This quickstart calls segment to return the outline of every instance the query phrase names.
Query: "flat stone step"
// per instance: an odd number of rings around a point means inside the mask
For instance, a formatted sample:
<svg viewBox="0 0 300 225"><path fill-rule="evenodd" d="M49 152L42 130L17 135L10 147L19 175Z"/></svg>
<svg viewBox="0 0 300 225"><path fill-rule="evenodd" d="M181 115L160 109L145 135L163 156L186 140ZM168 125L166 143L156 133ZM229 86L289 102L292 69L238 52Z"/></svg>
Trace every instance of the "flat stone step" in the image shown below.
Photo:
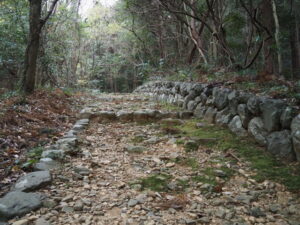
<svg viewBox="0 0 300 225"><path fill-rule="evenodd" d="M29 173L22 177L18 179L18 180L13 187L12 190L16 191L22 191L27 192L36 190L45 186L52 183L51 182L52 180L51 175L49 171L39 171L35 172Z"/></svg>
<svg viewBox="0 0 300 225"><path fill-rule="evenodd" d="M35 164L34 169L37 171L46 171L58 168L62 165L60 163L50 158L41 158L39 162Z"/></svg>
<svg viewBox="0 0 300 225"><path fill-rule="evenodd" d="M43 194L37 193L28 193L17 191L12 191L7 194L2 198L0 198L0 217L1 219L5 219L7 220L16 216L22 216L34 210L36 210L42 206L42 201L44 198Z"/></svg>

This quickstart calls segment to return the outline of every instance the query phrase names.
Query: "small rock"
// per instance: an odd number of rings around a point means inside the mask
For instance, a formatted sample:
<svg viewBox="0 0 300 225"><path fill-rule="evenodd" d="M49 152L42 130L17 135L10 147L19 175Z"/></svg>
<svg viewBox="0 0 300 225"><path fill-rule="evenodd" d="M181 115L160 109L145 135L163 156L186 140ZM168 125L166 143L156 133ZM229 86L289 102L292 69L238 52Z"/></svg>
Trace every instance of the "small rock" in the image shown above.
<svg viewBox="0 0 300 225"><path fill-rule="evenodd" d="M224 171L220 170L214 170L214 171L216 175L216 176L221 177L226 177L227 175Z"/></svg>
<svg viewBox="0 0 300 225"><path fill-rule="evenodd" d="M197 221L196 220L186 219L185 218L185 223L189 225L196 225L197 223Z"/></svg>
<svg viewBox="0 0 300 225"><path fill-rule="evenodd" d="M70 213L74 212L74 209L71 207L67 206L63 206L62 211L62 212L66 213Z"/></svg>
<svg viewBox="0 0 300 225"><path fill-rule="evenodd" d="M148 150L146 147L142 146L126 146L125 149L127 152L132 153L141 153Z"/></svg>
<svg viewBox="0 0 300 225"><path fill-rule="evenodd" d="M254 199L254 197L249 195L243 194L239 195L234 199L238 202L241 202L245 204L250 204Z"/></svg>
<svg viewBox="0 0 300 225"><path fill-rule="evenodd" d="M147 195L145 194L141 194L137 196L136 199L138 202L138 203L142 204L146 202L147 198Z"/></svg>
<svg viewBox="0 0 300 225"><path fill-rule="evenodd" d="M221 219L224 219L226 215L226 211L224 209L220 208L221 209L216 210L215 214L216 216L217 217Z"/></svg>
<svg viewBox="0 0 300 225"><path fill-rule="evenodd" d="M74 168L74 172L84 176L85 175L89 175L90 174L90 170L88 168L80 166Z"/></svg>
<svg viewBox="0 0 300 225"><path fill-rule="evenodd" d="M281 207L280 204L273 204L269 206L269 211L273 213L277 213L277 212L281 211Z"/></svg>
<svg viewBox="0 0 300 225"><path fill-rule="evenodd" d="M40 218L36 220L35 225L50 225L52 224L43 218Z"/></svg>
<svg viewBox="0 0 300 225"><path fill-rule="evenodd" d="M128 207L133 207L137 205L139 203L138 200L134 199L130 199L128 203Z"/></svg>
<svg viewBox="0 0 300 225"><path fill-rule="evenodd" d="M202 223L210 223L210 219L207 217L203 217L198 220L198 221Z"/></svg>
<svg viewBox="0 0 300 225"><path fill-rule="evenodd" d="M250 209L250 215L256 217L263 217L267 215L261 210L262 209L258 207L254 207Z"/></svg>
<svg viewBox="0 0 300 225"><path fill-rule="evenodd" d="M83 202L80 200L79 200L75 202L74 209L76 211L81 211L83 208Z"/></svg>
<svg viewBox="0 0 300 225"><path fill-rule="evenodd" d="M166 164L167 169L168 168L174 167L175 165L175 163L170 163L172 162Z"/></svg>
<svg viewBox="0 0 300 225"><path fill-rule="evenodd" d="M28 225L29 224L29 220L25 219L21 220L20 220L13 223L12 225Z"/></svg>
<svg viewBox="0 0 300 225"><path fill-rule="evenodd" d="M43 205L46 209L47 208L51 209L57 206L57 202L51 199L46 199L48 200L43 201Z"/></svg>

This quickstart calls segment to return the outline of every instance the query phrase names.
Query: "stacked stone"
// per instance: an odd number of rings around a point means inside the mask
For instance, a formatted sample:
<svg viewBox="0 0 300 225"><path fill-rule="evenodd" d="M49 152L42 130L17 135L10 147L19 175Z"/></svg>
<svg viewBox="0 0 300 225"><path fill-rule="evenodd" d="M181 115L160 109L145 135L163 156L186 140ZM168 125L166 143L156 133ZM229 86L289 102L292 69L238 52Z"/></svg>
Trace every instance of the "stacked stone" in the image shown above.
<svg viewBox="0 0 300 225"><path fill-rule="evenodd" d="M289 105L283 100L272 99L271 97L258 96L252 93L234 90L215 85L196 83L176 82L163 81L148 83L136 89L135 92L145 94L157 101L162 101L180 106L182 108L193 112L195 117L203 119L211 123L215 123L227 127L238 136L252 135L259 145L266 147L268 151L277 156L282 160L290 162L296 160L300 161L300 114L297 115L298 108Z"/></svg>

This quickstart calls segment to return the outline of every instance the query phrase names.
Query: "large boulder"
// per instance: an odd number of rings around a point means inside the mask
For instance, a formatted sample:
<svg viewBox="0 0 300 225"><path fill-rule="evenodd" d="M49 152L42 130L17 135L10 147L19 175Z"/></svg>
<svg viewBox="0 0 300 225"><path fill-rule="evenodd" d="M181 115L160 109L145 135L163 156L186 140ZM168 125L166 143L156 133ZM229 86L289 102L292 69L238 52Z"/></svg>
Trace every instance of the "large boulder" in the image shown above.
<svg viewBox="0 0 300 225"><path fill-rule="evenodd" d="M190 83L181 83L180 88L180 94L184 97L188 95L192 87L192 84Z"/></svg>
<svg viewBox="0 0 300 225"><path fill-rule="evenodd" d="M189 102L193 100L197 97L197 93L194 91L192 91L185 97L183 107L185 109L189 108L188 107Z"/></svg>
<svg viewBox="0 0 300 225"><path fill-rule="evenodd" d="M300 114L293 119L291 123L291 127L293 142L293 147L298 161L300 161Z"/></svg>
<svg viewBox="0 0 300 225"><path fill-rule="evenodd" d="M12 217L18 216L22 216L28 213L41 207L44 196L38 193L27 193L18 191L14 191L7 194L2 198L0 198L0 218L7 219L14 218Z"/></svg>
<svg viewBox="0 0 300 225"><path fill-rule="evenodd" d="M253 94L252 94L248 92L239 92L238 99L239 104L247 104L248 101L252 96L253 98Z"/></svg>
<svg viewBox="0 0 300 225"><path fill-rule="evenodd" d="M228 107L218 112L217 113L215 118L215 122L218 124L223 125L221 126L228 125L230 121L231 121L234 116L231 112L230 107L229 109Z"/></svg>
<svg viewBox="0 0 300 225"><path fill-rule="evenodd" d="M275 155L282 160L290 162L295 160L296 159L295 154L294 150L293 152L291 137L290 131L286 130L282 130L284 131L278 131L274 132L267 136L267 150L271 153Z"/></svg>
<svg viewBox="0 0 300 225"><path fill-rule="evenodd" d="M291 123L291 129L292 133L294 133L300 130L300 114L299 114L295 117L294 117Z"/></svg>
<svg viewBox="0 0 300 225"><path fill-rule="evenodd" d="M206 111L204 117L205 120L210 123L214 123L216 114L217 113L217 109L212 107L209 107Z"/></svg>
<svg viewBox="0 0 300 225"><path fill-rule="evenodd" d="M239 92L235 90L231 91L228 95L228 105L232 114L237 114L237 109L239 102L238 98L239 94Z"/></svg>
<svg viewBox="0 0 300 225"><path fill-rule="evenodd" d="M188 111L192 111L196 108L197 104L197 101L192 101L194 100L190 101L187 105L187 109Z"/></svg>
<svg viewBox="0 0 300 225"><path fill-rule="evenodd" d="M228 94L231 92L228 89L215 87L213 90L213 101L214 105L219 109L217 110L221 110L223 109L227 106L228 102Z"/></svg>
<svg viewBox="0 0 300 225"><path fill-rule="evenodd" d="M205 86L204 84L196 83L197 84L193 84L192 88L192 92L193 91L198 95L200 95L203 90L204 90Z"/></svg>
<svg viewBox="0 0 300 225"><path fill-rule="evenodd" d="M234 117L231 121L228 126L230 130L234 133L239 136L247 136L247 132L243 127L242 122L239 116L238 115Z"/></svg>
<svg viewBox="0 0 300 225"><path fill-rule="evenodd" d="M237 111L240 117L244 128L247 128L248 126L249 121L251 120L252 116L249 110L248 109L246 104L241 104L239 105L238 106Z"/></svg>
<svg viewBox="0 0 300 225"><path fill-rule="evenodd" d="M296 155L297 160L300 161L300 130L296 131L293 135L293 148Z"/></svg>
<svg viewBox="0 0 300 225"><path fill-rule="evenodd" d="M179 114L179 118L182 119L189 119L195 114L191 111L180 111Z"/></svg>
<svg viewBox="0 0 300 225"><path fill-rule="evenodd" d="M296 111L295 108L293 108L289 106L285 108L282 113L280 118L281 126L284 129L290 129L291 123L293 119L296 115Z"/></svg>
<svg viewBox="0 0 300 225"><path fill-rule="evenodd" d="M209 85L205 87L203 91L204 94L208 97L212 95L213 90L213 86L211 85Z"/></svg>
<svg viewBox="0 0 300 225"><path fill-rule="evenodd" d="M111 121L116 119L116 115L115 112L111 111L100 111L94 114L96 115L92 116L94 117L98 120L97 121L101 122L102 121Z"/></svg>
<svg viewBox="0 0 300 225"><path fill-rule="evenodd" d="M266 138L268 134L269 133L265 130L263 122L261 118L259 117L255 117L249 122L248 127L248 131L254 138L258 144L262 146L266 146L267 143Z"/></svg>
<svg viewBox="0 0 300 225"><path fill-rule="evenodd" d="M260 111L261 98L256 96L252 96L254 97L249 98L247 104L248 110L254 115L259 115Z"/></svg>
<svg viewBox="0 0 300 225"><path fill-rule="evenodd" d="M123 111L118 111L116 114L117 117L120 121L125 122L129 122L133 120L133 112L127 111L125 111L121 110Z"/></svg>
<svg viewBox="0 0 300 225"><path fill-rule="evenodd" d="M206 104L206 102L208 98L206 94L205 93L201 93L200 97L201 103Z"/></svg>
<svg viewBox="0 0 300 225"><path fill-rule="evenodd" d="M33 191L51 184L52 179L49 171L39 171L37 172L33 172L29 173L22 177L18 179L18 180L13 187L12 190L17 191L22 191L26 192Z"/></svg>
<svg viewBox="0 0 300 225"><path fill-rule="evenodd" d="M87 119L91 118L94 113L92 110L93 109L88 107L83 109L82 109L79 114L79 117L82 119Z"/></svg>
<svg viewBox="0 0 300 225"><path fill-rule="evenodd" d="M89 119L81 119L77 121L73 127L73 130L78 131L80 131L84 129L89 123Z"/></svg>
<svg viewBox="0 0 300 225"><path fill-rule="evenodd" d="M208 106L213 107L214 107L214 99L211 95L210 97L208 97L205 104Z"/></svg>
<svg viewBox="0 0 300 225"><path fill-rule="evenodd" d="M64 159L65 155L64 151L62 150L45 150L44 152L43 150L42 157L43 158L50 158L55 160L56 159Z"/></svg>
<svg viewBox="0 0 300 225"><path fill-rule="evenodd" d="M268 132L277 131L279 130L281 126L280 121L280 117L283 110L285 106L285 104L283 101L279 100L268 99L264 99L260 105L260 109L262 113L262 116L265 128Z"/></svg>
<svg viewBox="0 0 300 225"><path fill-rule="evenodd" d="M133 117L134 121L139 122L145 122L153 120L158 118L159 116L159 111L155 110L139 110L141 111L136 111L133 113Z"/></svg>
<svg viewBox="0 0 300 225"><path fill-rule="evenodd" d="M60 167L61 166L60 163L50 158L41 158L39 162L34 165L34 169L37 171L46 171L55 169Z"/></svg>
<svg viewBox="0 0 300 225"><path fill-rule="evenodd" d="M206 111L206 107L201 103L199 103L194 111L194 115L197 119L198 118L202 119L204 116Z"/></svg>

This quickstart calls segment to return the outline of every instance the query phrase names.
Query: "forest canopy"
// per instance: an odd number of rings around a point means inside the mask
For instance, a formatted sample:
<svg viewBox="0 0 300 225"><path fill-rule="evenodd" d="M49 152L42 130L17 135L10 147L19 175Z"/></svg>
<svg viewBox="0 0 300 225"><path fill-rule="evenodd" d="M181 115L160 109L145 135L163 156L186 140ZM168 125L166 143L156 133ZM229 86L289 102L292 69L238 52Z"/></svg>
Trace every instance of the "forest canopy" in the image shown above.
<svg viewBox="0 0 300 225"><path fill-rule="evenodd" d="M226 80L228 73L245 80L298 80L300 76L300 43L299 12L300 0L130 0L108 1L81 0L2 0L0 6L0 87L10 90L24 89L30 92L37 87L94 87L102 91L125 92L131 91L147 79L203 80L219 79ZM34 5L40 5L40 13L32 10Z"/></svg>

